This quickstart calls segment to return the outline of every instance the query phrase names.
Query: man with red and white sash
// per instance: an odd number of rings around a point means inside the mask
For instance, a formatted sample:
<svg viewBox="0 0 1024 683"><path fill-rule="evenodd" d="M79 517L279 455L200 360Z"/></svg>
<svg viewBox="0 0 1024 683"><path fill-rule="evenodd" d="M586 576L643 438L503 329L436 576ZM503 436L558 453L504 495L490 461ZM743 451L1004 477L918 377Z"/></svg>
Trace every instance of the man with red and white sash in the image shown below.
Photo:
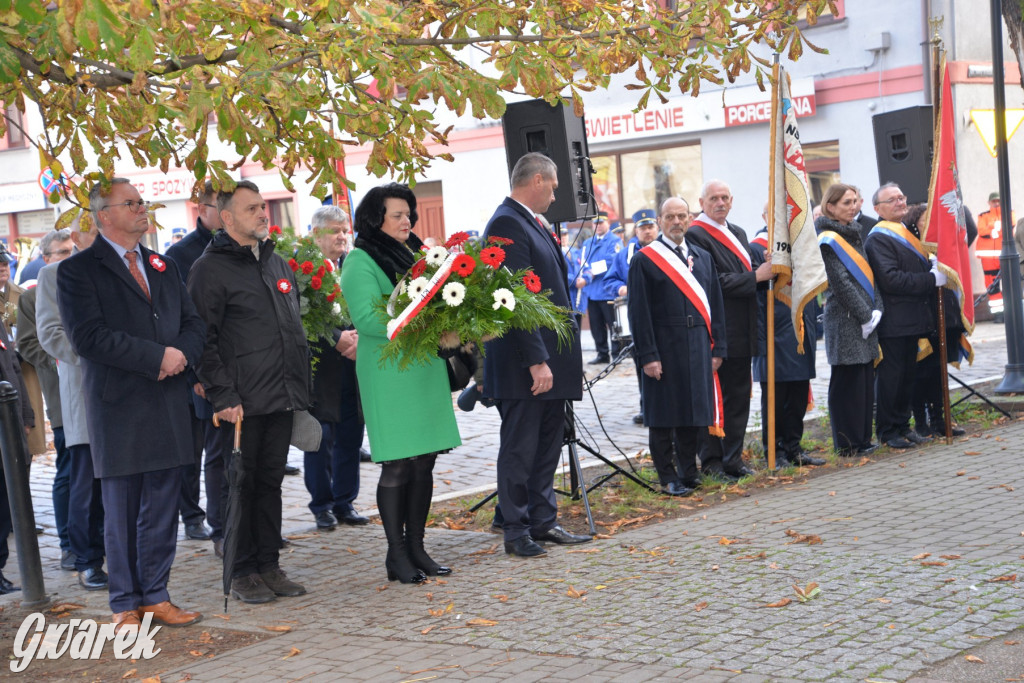
<svg viewBox="0 0 1024 683"><path fill-rule="evenodd" d="M748 242L744 229L727 222L733 198L727 184L716 179L705 184L700 199L702 212L693 222L687 234L687 241L709 252L714 260L723 298L726 332L725 339L715 338L716 344L727 342L728 352L718 373L724 398L724 438L707 437L701 447L702 470L706 473L735 479L752 473L744 464L741 456L749 413L752 384L751 359L757 352L757 306L756 293L772 276L770 259L756 267L752 267Z"/></svg>
<svg viewBox="0 0 1024 683"><path fill-rule="evenodd" d="M657 220L662 234L633 257L628 274L629 307L628 314L637 359L642 368L641 386L644 422L649 428L649 446L663 491L670 495L689 495L700 482L696 462L698 447L703 434L720 422L720 394L715 391L715 372L721 366L727 350L723 299L713 258L706 251L684 240L692 218L685 200L672 197L661 205Z"/></svg>
<svg viewBox="0 0 1024 683"><path fill-rule="evenodd" d="M865 245L865 251L875 278L875 287L882 297L886 311L877 327L882 356L876 372L876 433L880 441L892 448L903 449L931 439L917 434L910 426L912 392L919 338L927 336L935 327L932 310L929 302L934 289L946 283L946 276L936 268L916 235L901 222L907 211L906 198L896 183L888 183L874 193L873 204L881 219L870 232Z"/></svg>

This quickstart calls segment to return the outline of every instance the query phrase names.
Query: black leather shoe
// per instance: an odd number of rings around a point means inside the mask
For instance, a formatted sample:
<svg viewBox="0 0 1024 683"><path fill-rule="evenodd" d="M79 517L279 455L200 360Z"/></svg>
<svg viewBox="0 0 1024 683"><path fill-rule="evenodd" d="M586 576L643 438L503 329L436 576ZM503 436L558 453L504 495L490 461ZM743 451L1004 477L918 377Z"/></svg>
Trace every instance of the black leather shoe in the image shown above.
<svg viewBox="0 0 1024 683"><path fill-rule="evenodd" d="M644 420L642 413L638 413L633 416L632 420L633 424L642 425Z"/></svg>
<svg viewBox="0 0 1024 683"><path fill-rule="evenodd" d="M591 365L608 364L610 361L608 356L599 355L587 363Z"/></svg>
<svg viewBox="0 0 1024 683"><path fill-rule="evenodd" d="M783 454L777 454L775 460L776 470L780 470L795 466L795 463L791 461ZM767 457L766 459L765 464L767 468Z"/></svg>
<svg viewBox="0 0 1024 683"><path fill-rule="evenodd" d="M856 455L869 455L877 451L879 447L878 444L872 443L869 442L867 445L860 447L856 449Z"/></svg>
<svg viewBox="0 0 1024 683"><path fill-rule="evenodd" d="M510 541L504 541L504 549L507 554L522 557L536 557L546 555L547 551L533 540L528 534Z"/></svg>
<svg viewBox="0 0 1024 683"><path fill-rule="evenodd" d="M726 471L726 474L731 477L737 479L754 474L754 472L742 464L738 469L731 471Z"/></svg>
<svg viewBox="0 0 1024 683"><path fill-rule="evenodd" d="M911 430L901 436L912 443L921 444L929 442L933 440L933 437L929 436L919 435L915 430Z"/></svg>
<svg viewBox="0 0 1024 683"><path fill-rule="evenodd" d="M336 528L338 521L328 509L315 514L315 517L317 529L326 531L333 530Z"/></svg>
<svg viewBox="0 0 1024 683"><path fill-rule="evenodd" d="M369 523L370 519L359 514L350 508L341 514L335 514L338 521L348 525L365 525Z"/></svg>
<svg viewBox="0 0 1024 683"><path fill-rule="evenodd" d="M951 434L953 437L962 436L966 435L966 430L955 426L951 430ZM945 432L943 429L943 436Z"/></svg>
<svg viewBox="0 0 1024 683"><path fill-rule="evenodd" d="M793 463L803 466L820 466L825 465L827 461L824 459L815 457L806 452L802 452L797 454L790 454L789 457Z"/></svg>
<svg viewBox="0 0 1024 683"><path fill-rule="evenodd" d="M284 474L290 476L294 476L300 474L300 470L298 467L290 465L286 465L284 470Z"/></svg>
<svg viewBox="0 0 1024 683"><path fill-rule="evenodd" d="M588 542L592 540L591 535L579 535L570 533L560 526L557 525L544 532L536 534L534 540L539 541L550 542L563 545L568 544L578 544Z"/></svg>
<svg viewBox="0 0 1024 683"><path fill-rule="evenodd" d="M20 588L16 586L9 580L0 572L0 595L8 594L20 590Z"/></svg>
<svg viewBox="0 0 1024 683"><path fill-rule="evenodd" d="M944 438L946 433L944 424L938 424L932 427L932 431L933 435L940 438ZM966 434L966 430L956 426L953 426L951 432L952 437L963 436Z"/></svg>
<svg viewBox="0 0 1024 683"><path fill-rule="evenodd" d="M186 537L192 540L199 540L203 541L210 540L211 536L210 537L211 530L202 522L196 523L185 523L185 533Z"/></svg>
<svg viewBox="0 0 1024 683"><path fill-rule="evenodd" d="M911 448L915 446L914 443L902 437L896 437L886 441L885 445L893 449L902 450Z"/></svg>
<svg viewBox="0 0 1024 683"><path fill-rule="evenodd" d="M661 492L666 495L673 496L689 496L694 492L693 489L686 486L680 482L676 481L668 483L662 487Z"/></svg>
<svg viewBox="0 0 1024 683"><path fill-rule="evenodd" d="M369 451L364 448L360 448L359 452L360 458L360 462L373 462Z"/></svg>
<svg viewBox="0 0 1024 683"><path fill-rule="evenodd" d="M81 586L89 591L104 590L108 588L108 578L105 572L99 567L91 567L83 571L79 572L78 579Z"/></svg>
<svg viewBox="0 0 1024 683"><path fill-rule="evenodd" d="M60 566L61 569L67 571L75 571L76 556L69 550L62 551Z"/></svg>
<svg viewBox="0 0 1024 683"><path fill-rule="evenodd" d="M474 409L477 402L482 397L482 392L476 383L472 383L459 394L457 400L457 404L460 410L466 412L470 412Z"/></svg>

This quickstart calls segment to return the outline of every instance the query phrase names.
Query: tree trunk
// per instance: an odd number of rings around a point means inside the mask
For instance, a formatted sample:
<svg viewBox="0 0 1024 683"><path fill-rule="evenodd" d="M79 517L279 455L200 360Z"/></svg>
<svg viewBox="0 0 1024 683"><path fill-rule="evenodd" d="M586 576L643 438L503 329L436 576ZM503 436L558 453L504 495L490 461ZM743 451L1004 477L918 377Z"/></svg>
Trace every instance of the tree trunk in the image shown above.
<svg viewBox="0 0 1024 683"><path fill-rule="evenodd" d="M1006 25L1011 48L1016 56L1022 87L1024 87L1024 2L1020 0L1006 0L1002 5L1003 18Z"/></svg>

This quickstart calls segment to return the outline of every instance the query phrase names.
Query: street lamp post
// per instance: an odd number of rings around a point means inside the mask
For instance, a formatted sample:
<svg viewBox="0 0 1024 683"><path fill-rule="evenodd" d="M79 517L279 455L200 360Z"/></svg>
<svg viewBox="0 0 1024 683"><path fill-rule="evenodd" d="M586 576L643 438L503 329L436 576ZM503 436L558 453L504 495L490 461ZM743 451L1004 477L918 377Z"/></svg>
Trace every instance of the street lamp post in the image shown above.
<svg viewBox="0 0 1024 683"><path fill-rule="evenodd" d="M1005 117L1005 103L1002 37L1002 15L1001 0L991 0L991 30L996 142L998 181L1004 225L1000 258L1000 275L1004 304L1004 320L1007 344L1007 361L1003 379L994 391L1001 394L1024 393L1024 309L1021 296L1020 262L1015 243L1008 158Z"/></svg>

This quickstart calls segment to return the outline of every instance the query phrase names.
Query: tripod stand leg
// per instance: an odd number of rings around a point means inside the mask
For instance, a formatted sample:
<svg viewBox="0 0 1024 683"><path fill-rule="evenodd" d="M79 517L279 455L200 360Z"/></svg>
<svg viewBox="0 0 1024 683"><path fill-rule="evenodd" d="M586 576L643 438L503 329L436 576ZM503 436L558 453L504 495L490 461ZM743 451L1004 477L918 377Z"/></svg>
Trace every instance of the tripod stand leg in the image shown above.
<svg viewBox="0 0 1024 683"><path fill-rule="evenodd" d="M474 513L483 506L493 499L498 495L497 491L494 491L469 509L469 512Z"/></svg>
<svg viewBox="0 0 1024 683"><path fill-rule="evenodd" d="M950 406L952 408L966 400L971 396L975 396L1006 417L1010 418L1011 414L993 402L988 398L966 383L961 380L951 373L948 373L948 377L955 381L968 391L966 395L960 398Z"/></svg>
<svg viewBox="0 0 1024 683"><path fill-rule="evenodd" d="M578 477L580 483L579 488L581 498L582 497L591 535L597 534L590 505L589 503L588 492L585 481L583 478L575 443L571 442L568 445L570 457L570 465L571 479ZM572 493L575 498L576 488L573 484Z"/></svg>

